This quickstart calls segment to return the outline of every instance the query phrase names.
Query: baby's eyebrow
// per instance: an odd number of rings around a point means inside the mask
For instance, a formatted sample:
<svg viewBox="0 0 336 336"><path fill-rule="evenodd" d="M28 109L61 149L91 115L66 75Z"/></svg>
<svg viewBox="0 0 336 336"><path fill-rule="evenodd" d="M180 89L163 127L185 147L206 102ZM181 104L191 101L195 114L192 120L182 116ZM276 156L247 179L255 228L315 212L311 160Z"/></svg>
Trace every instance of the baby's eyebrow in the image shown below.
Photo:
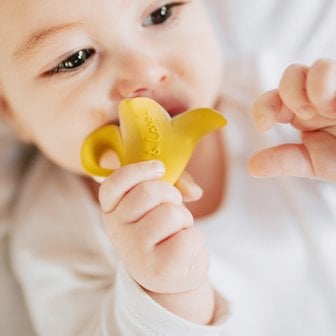
<svg viewBox="0 0 336 336"><path fill-rule="evenodd" d="M83 24L80 22L70 22L72 23L67 23L46 28L47 29L42 29L31 34L22 45L18 47L12 55L13 58L19 59L33 54L34 49L35 49L40 45L45 42L51 39L55 35L64 31L73 29Z"/></svg>

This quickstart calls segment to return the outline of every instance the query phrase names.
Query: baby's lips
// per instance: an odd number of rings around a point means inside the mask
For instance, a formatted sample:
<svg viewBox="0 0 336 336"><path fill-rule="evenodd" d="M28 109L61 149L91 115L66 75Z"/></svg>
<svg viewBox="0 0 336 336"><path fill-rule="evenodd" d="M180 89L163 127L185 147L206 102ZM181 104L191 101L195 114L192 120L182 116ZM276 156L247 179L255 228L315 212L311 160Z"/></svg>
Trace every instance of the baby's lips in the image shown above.
<svg viewBox="0 0 336 336"><path fill-rule="evenodd" d="M154 100L166 110L170 116L170 117L174 117L188 110L188 105L178 99L174 98L168 98L166 97L161 99L159 98Z"/></svg>
<svg viewBox="0 0 336 336"><path fill-rule="evenodd" d="M182 113L183 113L188 110L187 106L185 105L180 104L176 104L174 105L165 107L165 108L168 113L172 118Z"/></svg>

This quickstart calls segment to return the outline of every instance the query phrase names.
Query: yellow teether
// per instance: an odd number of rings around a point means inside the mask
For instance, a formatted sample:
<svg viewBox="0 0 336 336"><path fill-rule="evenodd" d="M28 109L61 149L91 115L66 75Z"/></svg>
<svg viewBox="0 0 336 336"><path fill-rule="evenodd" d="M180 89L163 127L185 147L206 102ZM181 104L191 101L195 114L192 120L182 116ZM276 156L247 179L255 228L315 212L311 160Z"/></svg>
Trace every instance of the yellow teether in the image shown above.
<svg viewBox="0 0 336 336"><path fill-rule="evenodd" d="M92 176L103 177L109 176L114 170L104 168L99 165L100 159L106 150L112 150L116 152L122 165L148 160L161 160L167 169L163 179L174 184L182 173L186 166L197 143L201 137L210 132L226 125L226 119L215 110L207 108L201 108L188 111L171 118L164 108L151 99L142 97L123 100L119 106L120 127L113 125L104 126L90 134L83 144L81 157L84 170Z"/></svg>

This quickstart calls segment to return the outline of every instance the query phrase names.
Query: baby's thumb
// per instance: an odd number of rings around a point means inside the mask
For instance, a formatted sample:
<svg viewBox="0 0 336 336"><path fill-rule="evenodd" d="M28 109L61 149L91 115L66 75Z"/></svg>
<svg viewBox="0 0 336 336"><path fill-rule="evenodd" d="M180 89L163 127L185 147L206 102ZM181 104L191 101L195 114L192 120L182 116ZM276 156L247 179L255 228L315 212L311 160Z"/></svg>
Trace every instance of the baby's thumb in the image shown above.
<svg viewBox="0 0 336 336"><path fill-rule="evenodd" d="M303 144L284 144L281 145L265 149L257 153L250 159L248 167L251 175L257 177L293 176L300 177L305 177L314 178L314 172L308 152Z"/></svg>
<svg viewBox="0 0 336 336"><path fill-rule="evenodd" d="M178 180L175 185L180 192L181 192L183 199L184 202L193 202L198 200L202 197L203 193L203 192L202 188L198 185L196 183L192 177L188 172L184 171Z"/></svg>

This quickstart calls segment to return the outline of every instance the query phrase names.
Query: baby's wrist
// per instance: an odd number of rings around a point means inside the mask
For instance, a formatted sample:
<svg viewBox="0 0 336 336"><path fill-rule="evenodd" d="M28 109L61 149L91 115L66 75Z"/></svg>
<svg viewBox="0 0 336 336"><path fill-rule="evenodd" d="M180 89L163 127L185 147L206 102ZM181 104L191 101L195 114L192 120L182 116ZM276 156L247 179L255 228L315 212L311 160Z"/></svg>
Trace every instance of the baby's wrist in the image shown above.
<svg viewBox="0 0 336 336"><path fill-rule="evenodd" d="M210 324L213 318L215 310L215 292L208 280L197 288L185 292L177 293L157 293L145 290L148 295L159 304L174 314L192 322L205 325Z"/></svg>

